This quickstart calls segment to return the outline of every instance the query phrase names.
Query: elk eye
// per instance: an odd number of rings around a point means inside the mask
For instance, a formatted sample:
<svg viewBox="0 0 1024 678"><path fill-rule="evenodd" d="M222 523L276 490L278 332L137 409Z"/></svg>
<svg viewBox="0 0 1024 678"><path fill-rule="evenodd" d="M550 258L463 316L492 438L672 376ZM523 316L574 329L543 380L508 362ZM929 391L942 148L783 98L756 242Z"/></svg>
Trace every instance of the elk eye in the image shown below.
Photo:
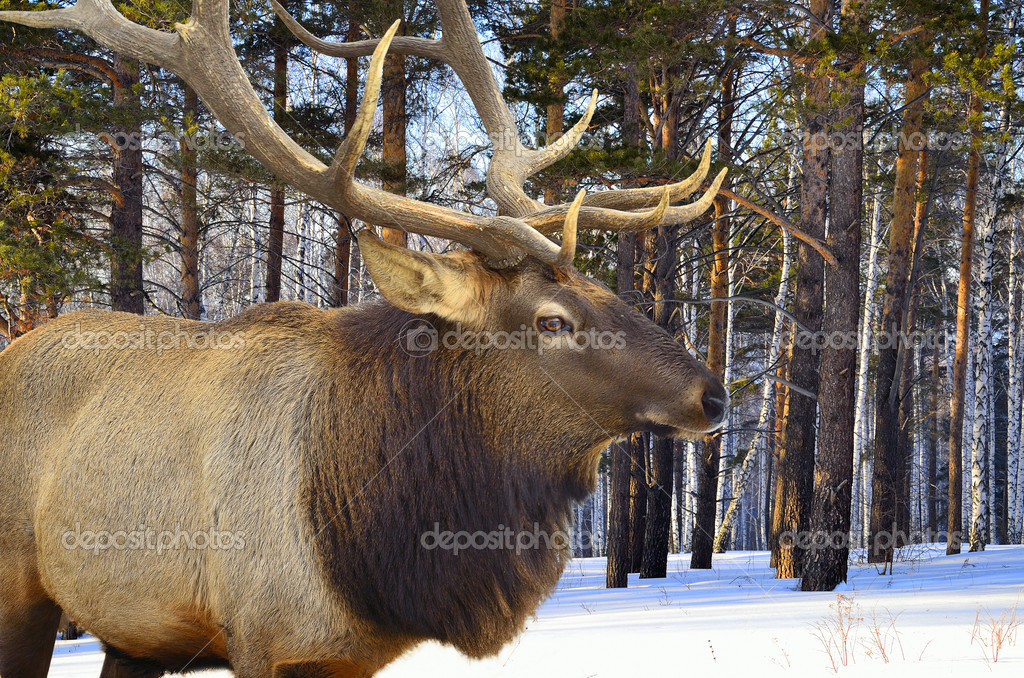
<svg viewBox="0 0 1024 678"><path fill-rule="evenodd" d="M557 316L539 318L537 322L538 329L542 332L549 333L555 333L571 331L571 325L564 319Z"/></svg>

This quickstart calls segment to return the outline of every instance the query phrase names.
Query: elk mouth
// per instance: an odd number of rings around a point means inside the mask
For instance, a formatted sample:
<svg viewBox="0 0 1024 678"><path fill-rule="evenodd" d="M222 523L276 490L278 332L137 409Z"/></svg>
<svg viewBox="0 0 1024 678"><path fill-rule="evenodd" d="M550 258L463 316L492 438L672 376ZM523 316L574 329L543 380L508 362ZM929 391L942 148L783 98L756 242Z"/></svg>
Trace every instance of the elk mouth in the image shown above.
<svg viewBox="0 0 1024 678"><path fill-rule="evenodd" d="M725 423L728 409L727 401L705 392L702 397L701 402L702 416L688 417L699 421L689 421L684 426L670 421L670 417L656 415L648 413L641 421L641 430L665 438L676 438L696 440L723 427Z"/></svg>
<svg viewBox="0 0 1024 678"><path fill-rule="evenodd" d="M699 440L709 433L720 427L716 425L715 429L699 431L651 421L643 422L641 431L651 433L659 437L664 438L695 440Z"/></svg>

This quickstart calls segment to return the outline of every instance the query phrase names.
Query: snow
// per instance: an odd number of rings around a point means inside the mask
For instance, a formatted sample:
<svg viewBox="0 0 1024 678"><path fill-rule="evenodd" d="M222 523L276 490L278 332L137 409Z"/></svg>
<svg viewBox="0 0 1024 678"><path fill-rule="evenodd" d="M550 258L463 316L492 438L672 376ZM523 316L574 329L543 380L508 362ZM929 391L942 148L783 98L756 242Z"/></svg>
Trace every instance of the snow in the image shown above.
<svg viewBox="0 0 1024 678"><path fill-rule="evenodd" d="M1010 619L1024 620L1024 546L990 546L986 552L947 557L941 544L908 548L891 575L880 575L875 565L851 564L849 582L833 593L803 593L796 589L797 580L775 580L765 552L738 552L716 555L713 570L688 570L688 555L670 555L668 578L642 581L631 575L628 589L604 589L604 558L574 560L568 567L558 587L520 637L489 660L468 660L454 650L432 642L420 645L378 674L379 678L558 676L562 678L619 677L664 670L669 675L712 669L732 676L755 670L760 674L831 676L834 662L841 676L929 676L1020 675L1024 665L1024 629L1008 636L993 661L994 640L999 628L1011 628ZM58 642L49 674L52 678L97 677L103 656L95 639ZM223 678L230 673L209 671L201 678ZM845 644L837 624L850 629ZM847 647L845 665L839 646Z"/></svg>

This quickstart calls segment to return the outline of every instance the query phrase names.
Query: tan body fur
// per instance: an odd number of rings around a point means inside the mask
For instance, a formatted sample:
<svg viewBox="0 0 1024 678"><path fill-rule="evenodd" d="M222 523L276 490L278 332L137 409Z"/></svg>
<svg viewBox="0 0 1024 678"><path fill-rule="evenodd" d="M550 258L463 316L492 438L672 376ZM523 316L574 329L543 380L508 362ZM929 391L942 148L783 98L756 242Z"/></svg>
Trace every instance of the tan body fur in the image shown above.
<svg viewBox="0 0 1024 678"><path fill-rule="evenodd" d="M299 506L301 463L295 428L278 424L303 406L310 389L310 328L263 326L257 331L240 330L244 349L100 350L88 360L61 345L80 328L139 334L142 326L165 336L202 326L184 322L96 312L84 311L63 317L0 353L0 405L4 435L0 448L0 465L4 470L0 510L0 588L8 592L36 579L44 594L75 614L76 620L112 646L185 664L196 656L226 657L225 627L250 631L272 621L275 631L267 651L274 655L302 654L318 646L331 655L361 654L358 632L336 633L356 626L325 585L310 548L312 534ZM132 530L143 525L159 530L243 532L247 537L242 551L180 548L165 551L108 549L98 553L65 547L61 539L68 530ZM325 315L309 309L306 316Z"/></svg>
<svg viewBox="0 0 1024 678"><path fill-rule="evenodd" d="M515 635L556 583L567 557L564 547L452 552L424 549L420 537L430 529L556 533L566 527L572 504L593 490L600 451L612 438L638 429L690 436L717 426L725 410L722 385L665 333L602 287L576 273L527 260L514 269L490 270L472 253L430 257L361 237L363 256L385 295L405 310L383 303L326 311L295 303L261 304L228 321L212 324L86 310L62 316L0 351L0 677L44 676L62 609L108 646L104 677L157 675L164 671L224 664L246 678L267 675L368 676L419 640L438 639L474 657L492 654ZM577 331L600 330L625 339L616 349L571 349L565 331L546 335L546 351L440 349L411 357L403 346L408 328L428 323L441 334L471 329L508 332L542 323L552 313ZM143 530L234 534L244 541L242 548L78 548L75 540L87 532ZM108 347L89 332L129 342L150 337L148 346Z"/></svg>
<svg viewBox="0 0 1024 678"><path fill-rule="evenodd" d="M373 53L357 117L330 165L323 164L278 128L239 63L230 37L229 0L195 0L189 20L163 32L128 22L108 0L81 0L54 11L0 12L0 20L83 31L104 47L174 72L193 88L213 115L280 181L359 221L462 242L474 251L435 255L393 247L363 230L358 251L385 302L326 312L301 304L263 304L215 325L87 311L63 316L22 337L0 353L0 678L44 678L62 610L100 638L108 649L101 678L151 678L167 670L227 664L240 676L367 677L419 640L436 639L475 657L492 654L515 636L557 582L568 555L565 548L475 549L458 554L424 548L420 538L427 530L555 532L566 527L572 504L593 490L601 450L614 438L643 430L663 436L700 436L722 424L729 396L717 378L646 317L573 269L578 229L636 231L687 224L708 210L726 174L723 168L693 204L672 206L702 186L710 166L710 145L693 176L670 185L577 194L571 205L545 206L526 194L525 179L566 155L585 133L598 103L596 89L585 115L556 144L525 149L463 0L437 0L441 39L398 36L399 20L380 39L353 42L346 58ZM495 144L486 183L499 215L487 218L421 202L353 181L373 123L386 54L394 37L396 53L446 61L462 81ZM68 534L143 530L241 534L243 549L68 549ZM544 351L445 349L414 357L401 350L411 331L429 326L439 332L539 333ZM90 332L141 334L196 340L211 333L242 341L232 348L112 348L93 350L68 341ZM613 347L581 348L574 338L592 331L621 338ZM274 2L285 25L309 45L310 37Z"/></svg>

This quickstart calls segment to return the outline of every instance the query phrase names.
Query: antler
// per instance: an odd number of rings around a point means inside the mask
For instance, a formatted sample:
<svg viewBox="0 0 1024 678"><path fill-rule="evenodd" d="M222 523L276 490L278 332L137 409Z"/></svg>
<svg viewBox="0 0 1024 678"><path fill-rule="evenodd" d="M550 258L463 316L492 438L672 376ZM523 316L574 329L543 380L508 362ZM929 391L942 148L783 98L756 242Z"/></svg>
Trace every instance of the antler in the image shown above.
<svg viewBox="0 0 1024 678"><path fill-rule="evenodd" d="M400 22L395 22L381 39L342 44L327 43L309 34L278 3L271 0L276 12L297 37L315 50L344 58L372 54L363 98L354 125L328 167L295 143L272 119L254 91L233 50L228 21L229 0L193 0L192 17L169 33L140 26L124 18L108 0L79 0L70 9L0 12L0 19L35 27L70 28L82 31L103 46L169 70L190 84L214 115L252 155L279 178L317 200L365 222L461 242L486 256L492 267L514 265L525 253L555 266L571 262L578 228L613 230L642 230L663 223L676 225L692 220L708 209L726 173L723 169L697 202L670 208L669 203L690 195L705 179L710 163L710 147L706 148L698 170L688 179L666 187L605 191L585 196L580 193L572 204L548 207L528 196L522 187L527 178L568 154L584 134L596 106L596 89L584 117L558 141L537 150L524 147L481 46L468 9L462 0L438 0L443 32L440 40L393 36ZM487 217L461 212L386 192L354 181L355 168L365 147L379 95L384 57L389 48L397 53L438 59L452 66L466 88L495 147L487 178L487 191L498 207L498 216ZM560 246L546 236L561 229L563 240ZM646 212L627 211L654 207Z"/></svg>

